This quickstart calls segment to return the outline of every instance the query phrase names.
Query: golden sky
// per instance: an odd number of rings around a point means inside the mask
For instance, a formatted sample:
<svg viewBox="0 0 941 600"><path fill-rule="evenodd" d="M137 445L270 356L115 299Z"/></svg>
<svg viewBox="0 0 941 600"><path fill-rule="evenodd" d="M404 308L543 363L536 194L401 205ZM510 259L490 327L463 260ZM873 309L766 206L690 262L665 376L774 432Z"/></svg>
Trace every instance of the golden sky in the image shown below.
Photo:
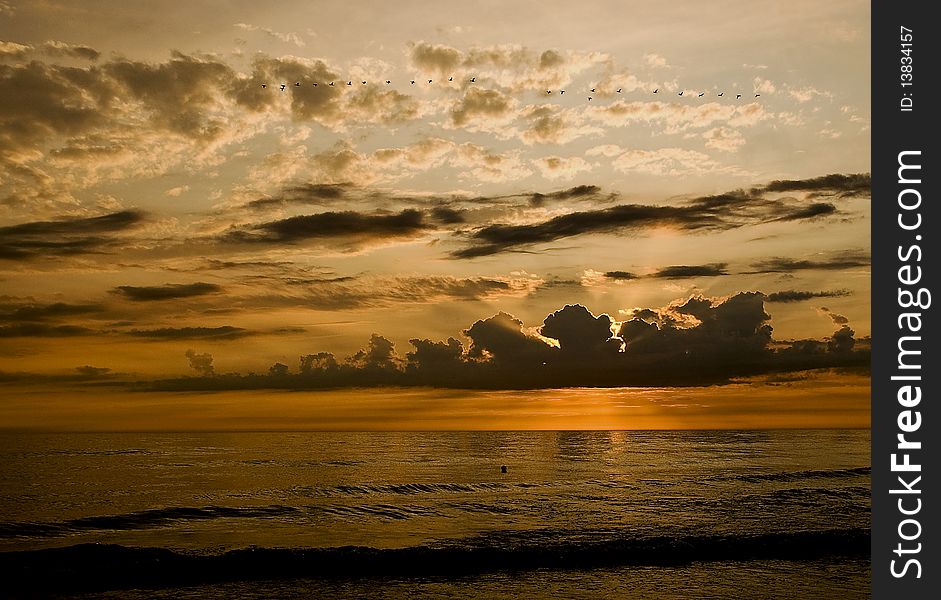
<svg viewBox="0 0 941 600"><path fill-rule="evenodd" d="M514 388L720 384L736 378L819 369L865 370L868 363L870 187L870 14L868 2L436 2L105 2L0 0L0 378L63 392L98 383L142 385L158 396L192 388L233 390L357 385Z"/></svg>

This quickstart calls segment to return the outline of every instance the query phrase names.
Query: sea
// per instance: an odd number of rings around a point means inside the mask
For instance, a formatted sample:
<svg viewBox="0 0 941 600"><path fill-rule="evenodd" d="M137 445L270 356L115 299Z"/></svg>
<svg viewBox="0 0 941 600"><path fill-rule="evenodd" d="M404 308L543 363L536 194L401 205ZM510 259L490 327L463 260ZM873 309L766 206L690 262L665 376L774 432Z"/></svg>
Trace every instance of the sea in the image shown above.
<svg viewBox="0 0 941 600"><path fill-rule="evenodd" d="M3 597L229 598L865 598L870 591L870 432L866 430L762 430L748 431L265 432L204 433L0 433L0 569L4 574Z"/></svg>

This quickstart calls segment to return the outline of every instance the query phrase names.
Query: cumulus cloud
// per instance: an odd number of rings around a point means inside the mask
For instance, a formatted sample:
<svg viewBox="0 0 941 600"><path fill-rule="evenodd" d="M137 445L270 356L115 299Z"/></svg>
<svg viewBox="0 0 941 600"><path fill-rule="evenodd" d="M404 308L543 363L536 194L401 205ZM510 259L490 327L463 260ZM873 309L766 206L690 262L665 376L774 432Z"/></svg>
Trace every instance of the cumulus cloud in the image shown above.
<svg viewBox="0 0 941 600"><path fill-rule="evenodd" d="M185 355L189 362L190 367L200 376L208 377L214 375L213 359L212 355L208 353L198 353L191 349L186 351Z"/></svg>
<svg viewBox="0 0 941 600"><path fill-rule="evenodd" d="M290 374L286 365L270 370L268 376L219 375L210 380L186 379L153 382L155 389L237 389L247 387L284 387L293 389L387 385L434 385L443 387L512 389L581 386L662 386L724 384L742 377L828 368L868 369L869 349L860 347L852 329L844 323L833 335L823 339L776 341L772 338L771 316L764 310L764 293L742 292L723 298L696 296L658 308L631 309L620 323L606 314L594 315L585 305L569 304L547 316L539 327L528 327L519 319L505 312L477 321L462 332L469 344L453 337L441 342L418 337L410 340L413 349L403 357L397 354L392 340L374 333L364 348L340 361L329 351L302 355L298 374ZM210 355L186 354L199 375L213 375Z"/></svg>

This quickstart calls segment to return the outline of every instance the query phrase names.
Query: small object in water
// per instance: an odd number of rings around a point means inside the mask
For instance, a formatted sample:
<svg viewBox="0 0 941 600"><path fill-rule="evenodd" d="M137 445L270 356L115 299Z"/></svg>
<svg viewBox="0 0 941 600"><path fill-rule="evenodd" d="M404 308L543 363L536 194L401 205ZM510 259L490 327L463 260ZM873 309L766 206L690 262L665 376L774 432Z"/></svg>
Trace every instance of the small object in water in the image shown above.
<svg viewBox="0 0 941 600"><path fill-rule="evenodd" d="M501 466L501 473L502 473L506 474L508 471L508 469L506 465L502 465L504 466Z"/></svg>

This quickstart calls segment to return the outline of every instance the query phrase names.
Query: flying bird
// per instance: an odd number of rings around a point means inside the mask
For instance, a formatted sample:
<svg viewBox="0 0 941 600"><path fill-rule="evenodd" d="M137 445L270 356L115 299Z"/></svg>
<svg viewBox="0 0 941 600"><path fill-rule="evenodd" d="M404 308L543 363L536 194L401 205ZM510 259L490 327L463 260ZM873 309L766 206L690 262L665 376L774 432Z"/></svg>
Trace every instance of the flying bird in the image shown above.
<svg viewBox="0 0 941 600"><path fill-rule="evenodd" d="M736 100L737 99L741 98L741 94L737 94L736 96Z"/></svg>
<svg viewBox="0 0 941 600"><path fill-rule="evenodd" d="M286 86L286 84L281 84L280 86L280 90L283 91L285 90Z"/></svg>
<svg viewBox="0 0 941 600"><path fill-rule="evenodd" d="M429 84L432 83L432 79L429 79L428 82Z"/></svg>
<svg viewBox="0 0 941 600"><path fill-rule="evenodd" d="M476 77L474 77L470 79L470 83L471 81L472 83L476 81Z"/></svg>
<svg viewBox="0 0 941 600"><path fill-rule="evenodd" d="M678 93L678 96L682 96L684 92L682 91Z"/></svg>
<svg viewBox="0 0 941 600"><path fill-rule="evenodd" d="M592 97L588 97L588 101L591 101L592 99Z"/></svg>
<svg viewBox="0 0 941 600"><path fill-rule="evenodd" d="M758 97L760 97L760 94L755 94L756 99Z"/></svg>
<svg viewBox="0 0 941 600"><path fill-rule="evenodd" d="M334 82L331 81L329 84L330 86L334 86Z"/></svg>
<svg viewBox="0 0 941 600"><path fill-rule="evenodd" d="M564 90L560 90L560 95L564 94L565 92Z"/></svg>
<svg viewBox="0 0 941 600"><path fill-rule="evenodd" d="M367 82L366 81L362 81L362 83L364 86Z"/></svg>
<svg viewBox="0 0 941 600"><path fill-rule="evenodd" d="M299 87L301 85L300 82L296 82L295 85L295 86Z"/></svg>
<svg viewBox="0 0 941 600"><path fill-rule="evenodd" d="M551 90L547 90L547 94L551 94L552 92Z"/></svg>
<svg viewBox="0 0 941 600"><path fill-rule="evenodd" d="M262 89L263 88L266 88L267 86L267 84L261 84Z"/></svg>
<svg viewBox="0 0 941 600"><path fill-rule="evenodd" d="M416 83L414 82L416 81L412 80L409 82L413 85Z"/></svg>
<svg viewBox="0 0 941 600"><path fill-rule="evenodd" d="M622 93L622 88L619 88L617 91L617 93Z"/></svg>
<svg viewBox="0 0 941 600"><path fill-rule="evenodd" d="M448 82L453 81L453 76L448 78L450 79L447 81L450 81Z"/></svg>
<svg viewBox="0 0 941 600"><path fill-rule="evenodd" d="M317 87L318 85L318 83L317 82L313 82L313 86Z"/></svg>
<svg viewBox="0 0 941 600"><path fill-rule="evenodd" d="M352 80L348 81L348 86L351 86L352 85L352 81L350 81Z"/></svg>
<svg viewBox="0 0 941 600"><path fill-rule="evenodd" d="M704 91L703 93L701 93L697 96L699 97L703 97L704 95Z"/></svg>
<svg viewBox="0 0 941 600"><path fill-rule="evenodd" d="M386 80L385 82L386 84L390 84L391 82L390 80Z"/></svg>
<svg viewBox="0 0 941 600"><path fill-rule="evenodd" d="M724 95L724 92L720 93L719 92L718 96L721 97Z"/></svg>
<svg viewBox="0 0 941 600"><path fill-rule="evenodd" d="M658 94L659 89L659 88L656 89L652 92L656 94L657 92Z"/></svg>
<svg viewBox="0 0 941 600"><path fill-rule="evenodd" d="M590 91L593 93L596 91L595 88L592 88Z"/></svg>

